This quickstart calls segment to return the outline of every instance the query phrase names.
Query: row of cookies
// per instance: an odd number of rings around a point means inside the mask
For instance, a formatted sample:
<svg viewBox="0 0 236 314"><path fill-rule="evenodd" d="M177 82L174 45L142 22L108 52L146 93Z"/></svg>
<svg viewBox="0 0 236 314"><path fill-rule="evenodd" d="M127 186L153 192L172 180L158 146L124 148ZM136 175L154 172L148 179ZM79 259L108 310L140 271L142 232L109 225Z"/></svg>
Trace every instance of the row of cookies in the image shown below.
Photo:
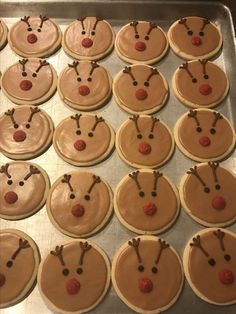
<svg viewBox="0 0 236 314"><path fill-rule="evenodd" d="M39 249L31 237L21 231L14 229L0 230L0 252L1 256L0 263L0 289L1 293L0 308L8 307L19 302L31 291L37 277L38 288L43 299L49 309L58 313L82 313L87 312L96 307L104 298L110 286L110 277L112 280L113 286L119 298L133 310L139 313L147 313L152 314L166 310L176 302L180 295L184 282L184 274L195 294L206 302L218 305L227 305L236 303L235 256L236 235L228 230L212 228L201 231L193 236L185 246L183 257L183 267L181 260L173 247L164 240L153 236L140 236L125 242L117 251L113 259L111 269L109 260L106 254L98 245L91 241L77 240L71 241L58 245L50 251L46 253L41 263Z"/></svg>
<svg viewBox="0 0 236 314"><path fill-rule="evenodd" d="M115 41L116 51L119 57L123 60L130 63L135 63L139 62L148 64L152 64L160 60L168 51L169 44L175 53L182 58L189 60L201 58L209 58L215 55L220 49L222 45L222 37L219 29L211 22L207 19L199 17L190 17L182 18L172 24L168 32L168 38L162 28L151 22L141 21L134 21L122 27L119 31L115 39L115 35L110 24L106 21L95 17L80 18L71 23L66 29L63 36L59 27L55 22L45 16L40 15L39 17L34 17L26 16L12 26L9 32L8 39L11 48L18 54L24 57L45 57L57 51L62 43L63 48L66 53L73 58L78 59L84 59L97 60L102 58L108 54L112 49ZM0 49L4 46L7 40L7 28L4 22L0 20Z"/></svg>

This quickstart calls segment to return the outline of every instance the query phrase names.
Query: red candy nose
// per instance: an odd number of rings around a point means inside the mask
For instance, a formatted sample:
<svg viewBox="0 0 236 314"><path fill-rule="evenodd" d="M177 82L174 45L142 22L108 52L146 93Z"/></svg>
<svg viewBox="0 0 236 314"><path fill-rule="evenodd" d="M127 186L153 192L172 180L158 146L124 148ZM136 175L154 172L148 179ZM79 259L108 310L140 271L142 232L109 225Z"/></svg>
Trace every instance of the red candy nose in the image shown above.
<svg viewBox="0 0 236 314"><path fill-rule="evenodd" d="M66 289L68 294L73 295L78 293L80 289L80 284L76 278L71 278L73 279L69 279L66 283Z"/></svg>
<svg viewBox="0 0 236 314"><path fill-rule="evenodd" d="M89 38L84 38L82 41L82 46L86 48L88 48L92 46L93 44L93 40Z"/></svg>
<svg viewBox="0 0 236 314"><path fill-rule="evenodd" d="M0 287L4 285L6 280L5 276L1 273L0 274Z"/></svg>
<svg viewBox="0 0 236 314"><path fill-rule="evenodd" d="M212 207L215 209L219 210L223 210L225 208L226 204L226 202L224 198L220 196L215 196L212 200Z"/></svg>
<svg viewBox="0 0 236 314"><path fill-rule="evenodd" d="M145 214L151 216L155 214L157 210L157 208L155 204L151 202L148 203L143 206L143 210Z"/></svg>
<svg viewBox="0 0 236 314"><path fill-rule="evenodd" d="M143 154L146 155L150 153L152 149L150 144L145 142L141 142L138 147L138 151Z"/></svg>
<svg viewBox="0 0 236 314"><path fill-rule="evenodd" d="M141 292L146 293L148 293L152 291L153 289L153 284L151 280L147 278L140 278L138 281L138 285Z"/></svg>
<svg viewBox="0 0 236 314"><path fill-rule="evenodd" d="M85 141L81 140L77 140L74 144L74 148L79 151L83 151L86 147L86 145Z"/></svg>
<svg viewBox="0 0 236 314"><path fill-rule="evenodd" d="M36 35L32 33L27 36L27 41L32 44L36 42L37 42L38 39Z"/></svg>
<svg viewBox="0 0 236 314"><path fill-rule="evenodd" d="M26 138L26 134L23 130L19 130L15 132L14 131L13 138L16 142L23 142Z"/></svg>
<svg viewBox="0 0 236 314"><path fill-rule="evenodd" d="M73 206L71 210L72 214L76 217L80 217L84 215L84 210L85 212L84 206L80 204L77 204Z"/></svg>
<svg viewBox="0 0 236 314"><path fill-rule="evenodd" d="M234 281L234 275L232 271L227 269L223 269L219 271L219 278L222 283L227 285L228 284L232 284Z"/></svg>
<svg viewBox="0 0 236 314"><path fill-rule="evenodd" d="M20 88L25 91L27 91L31 89L32 87L32 82L28 80L24 80L20 82Z"/></svg>
<svg viewBox="0 0 236 314"><path fill-rule="evenodd" d="M18 199L18 198L17 194L13 191L8 191L4 196L5 201L9 204L14 204Z"/></svg>
<svg viewBox="0 0 236 314"><path fill-rule="evenodd" d="M203 136L199 138L199 141L200 145L201 145L205 147L209 146L211 143L211 142L210 138L206 136Z"/></svg>
<svg viewBox="0 0 236 314"><path fill-rule="evenodd" d="M199 92L203 95L209 95L212 91L212 87L210 85L206 84L203 84L199 86Z"/></svg>
<svg viewBox="0 0 236 314"><path fill-rule="evenodd" d="M197 37L192 37L192 44L195 46L199 46L203 43L202 42L201 38L196 36Z"/></svg>
<svg viewBox="0 0 236 314"><path fill-rule="evenodd" d="M80 87L79 85L79 93L81 96L85 96L89 94L90 92L90 91L89 87L85 85L81 85Z"/></svg>
<svg viewBox="0 0 236 314"><path fill-rule="evenodd" d="M135 95L138 100L145 100L148 96L148 92L147 94L146 90L142 89L138 89L137 91L136 89Z"/></svg>
<svg viewBox="0 0 236 314"><path fill-rule="evenodd" d="M146 48L146 44L144 42L138 41L140 42L136 42L135 45L135 49L139 51L144 51Z"/></svg>

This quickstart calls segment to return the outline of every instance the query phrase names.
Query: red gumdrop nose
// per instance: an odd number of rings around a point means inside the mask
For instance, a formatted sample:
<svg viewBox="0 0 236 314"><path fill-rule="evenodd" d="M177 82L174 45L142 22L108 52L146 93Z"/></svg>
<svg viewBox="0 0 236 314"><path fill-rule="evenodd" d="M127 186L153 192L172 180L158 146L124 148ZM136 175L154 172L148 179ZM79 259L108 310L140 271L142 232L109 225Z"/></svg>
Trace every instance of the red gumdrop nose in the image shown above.
<svg viewBox="0 0 236 314"><path fill-rule="evenodd" d="M220 196L215 196L214 198L213 196L212 203L212 207L215 209L219 210L223 210L225 207L226 206L226 202L224 198Z"/></svg>
<svg viewBox="0 0 236 314"><path fill-rule="evenodd" d="M30 34L28 34L27 39L28 42L32 44L36 42L37 42L38 39L36 35L32 33Z"/></svg>
<svg viewBox="0 0 236 314"><path fill-rule="evenodd" d="M146 155L150 153L152 149L150 144L146 142L141 142L138 147L138 151L142 154Z"/></svg>
<svg viewBox="0 0 236 314"><path fill-rule="evenodd" d="M219 271L219 278L222 283L228 285L228 284L232 284L234 281L234 275L232 271L227 269L223 269Z"/></svg>
<svg viewBox="0 0 236 314"><path fill-rule="evenodd" d="M143 206L143 210L145 214L151 216L155 214L157 210L157 208L155 204L151 202L148 203Z"/></svg>
<svg viewBox="0 0 236 314"><path fill-rule="evenodd" d="M209 95L212 91L212 87L210 85L206 84L203 84L199 86L199 92L203 95Z"/></svg>
<svg viewBox="0 0 236 314"><path fill-rule="evenodd" d="M138 51L144 51L146 48L146 44L143 42L139 41L135 43L135 49Z"/></svg>
<svg viewBox="0 0 236 314"><path fill-rule="evenodd" d="M151 280L147 278L140 278L138 281L138 285L141 292L146 293L150 293L153 289L153 284Z"/></svg>
<svg viewBox="0 0 236 314"><path fill-rule="evenodd" d="M14 204L18 199L18 195L13 191L8 191L4 196L5 201L9 204Z"/></svg>
<svg viewBox="0 0 236 314"><path fill-rule="evenodd" d="M206 136L203 136L199 138L199 141L200 145L201 145L205 147L209 146L211 143L211 142L210 138Z"/></svg>
<svg viewBox="0 0 236 314"><path fill-rule="evenodd" d="M14 132L13 137L13 139L17 142L23 142L26 138L26 133L22 130L16 130L18 131Z"/></svg>
<svg viewBox="0 0 236 314"><path fill-rule="evenodd" d="M75 217L79 217L83 216L85 211L84 206L80 204L77 204L73 206L71 210L71 212Z"/></svg>
<svg viewBox="0 0 236 314"><path fill-rule="evenodd" d="M79 281L75 278L73 278L69 279L66 283L66 289L68 294L73 295L77 294L78 293L80 289L80 285Z"/></svg>
<svg viewBox="0 0 236 314"><path fill-rule="evenodd" d="M142 89L138 89L137 91L136 89L135 95L138 100L145 100L148 96L148 92L147 94L146 90Z"/></svg>
<svg viewBox="0 0 236 314"><path fill-rule="evenodd" d="M81 96L85 96L89 94L90 92L90 91L89 87L85 85L81 85L80 87L79 85L79 93Z"/></svg>
<svg viewBox="0 0 236 314"><path fill-rule="evenodd" d="M25 91L27 91L31 89L32 87L32 82L28 80L22 80L20 83L20 88Z"/></svg>
<svg viewBox="0 0 236 314"><path fill-rule="evenodd" d="M202 42L201 38L196 36L197 37L192 37L192 41L191 39L193 45L195 46L199 46L203 43Z"/></svg>
<svg viewBox="0 0 236 314"><path fill-rule="evenodd" d="M5 276L1 273L0 274L0 287L2 287L4 285L6 280Z"/></svg>
<svg viewBox="0 0 236 314"><path fill-rule="evenodd" d="M86 48L88 48L92 46L93 44L93 40L89 38L84 38L82 41L82 46Z"/></svg>
<svg viewBox="0 0 236 314"><path fill-rule="evenodd" d="M86 144L84 140L77 140L74 144L74 148L79 151L83 151L86 147Z"/></svg>

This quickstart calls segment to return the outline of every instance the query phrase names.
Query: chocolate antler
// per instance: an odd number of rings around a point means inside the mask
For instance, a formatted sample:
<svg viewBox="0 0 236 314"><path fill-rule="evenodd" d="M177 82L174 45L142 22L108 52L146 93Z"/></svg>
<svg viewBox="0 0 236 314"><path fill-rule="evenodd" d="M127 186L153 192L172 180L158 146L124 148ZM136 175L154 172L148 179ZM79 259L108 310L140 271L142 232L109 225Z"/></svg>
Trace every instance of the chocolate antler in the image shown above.
<svg viewBox="0 0 236 314"><path fill-rule="evenodd" d="M137 169L137 171L130 173L129 176L131 178L135 181L136 184L138 189L141 190L141 187L138 181L138 178L139 172Z"/></svg>
<svg viewBox="0 0 236 314"><path fill-rule="evenodd" d="M70 182L71 176L72 175L69 175L65 174L63 179L61 181L62 183L66 183L69 187L70 191L73 192L73 188Z"/></svg>
<svg viewBox="0 0 236 314"><path fill-rule="evenodd" d="M155 191L157 187L158 178L163 176L163 174L157 171L153 171L154 179L153 190Z"/></svg>
<svg viewBox="0 0 236 314"><path fill-rule="evenodd" d="M149 29L147 33L148 36L154 28L157 28L157 25L155 23L151 22L149 22Z"/></svg>
<svg viewBox="0 0 236 314"><path fill-rule="evenodd" d="M29 20L30 16L24 16L24 18L21 18L21 22L22 21L26 23L28 27L32 27L31 26L29 22Z"/></svg>
<svg viewBox="0 0 236 314"><path fill-rule="evenodd" d="M158 253L157 257L155 261L155 264L158 264L163 251L165 249L169 247L169 244L164 240L159 239L158 242L159 240L160 245L160 249Z"/></svg>
<svg viewBox="0 0 236 314"><path fill-rule="evenodd" d="M28 59L21 59L23 60L19 60L19 62L22 66L22 71L25 72L25 66L28 61Z"/></svg>
<svg viewBox="0 0 236 314"><path fill-rule="evenodd" d="M132 79L134 84L135 81L136 82L134 75L132 73L131 67L126 66L123 70L123 73L128 74Z"/></svg>
<svg viewBox="0 0 236 314"><path fill-rule="evenodd" d="M83 261L85 253L89 250L90 250L92 246L87 243L89 242L80 242L81 253L79 261L79 265L83 265Z"/></svg>
<svg viewBox="0 0 236 314"><path fill-rule="evenodd" d="M188 63L186 63L188 62L184 63L178 68L180 69L184 69L188 74L192 80L192 82L197 82L196 78L193 76L188 67Z"/></svg>
<svg viewBox="0 0 236 314"><path fill-rule="evenodd" d="M30 111L31 111L30 115L28 119L28 122L31 122L34 114L35 114L41 111L40 110L38 107L30 107Z"/></svg>
<svg viewBox="0 0 236 314"><path fill-rule="evenodd" d="M135 127L137 131L137 133L140 133L140 128L139 130L138 123L139 115L134 115L131 117L128 118L133 121L135 125Z"/></svg>
<svg viewBox="0 0 236 314"><path fill-rule="evenodd" d="M35 166L31 165L29 166L30 170L29 174L27 174L24 178L24 180L28 180L29 177L34 174L39 174L40 172Z"/></svg>
<svg viewBox="0 0 236 314"><path fill-rule="evenodd" d="M77 20L81 22L82 27L83 31L85 29L84 24L85 17L84 19L84 17L82 18L78 18Z"/></svg>
<svg viewBox="0 0 236 314"><path fill-rule="evenodd" d="M151 68L151 70L150 68L151 72L147 78L146 82L150 82L149 81L153 75L158 75L159 73L157 69L155 68Z"/></svg>
<svg viewBox="0 0 236 314"><path fill-rule="evenodd" d="M210 21L207 19L202 19L203 23L203 24L200 30L202 30L200 31L204 30L205 26L208 24L210 24Z"/></svg>
<svg viewBox="0 0 236 314"><path fill-rule="evenodd" d="M225 252L224 242L223 244L223 239L225 235L225 232L224 232L219 229L218 230L213 232L214 235L218 238L220 242L220 246L223 252L224 250Z"/></svg>
<svg viewBox="0 0 236 314"><path fill-rule="evenodd" d="M200 60L199 58L198 62L199 61L203 68L203 72L204 78L207 78L208 80L209 77L207 73L206 72L206 65L208 61L209 60L204 59Z"/></svg>
<svg viewBox="0 0 236 314"><path fill-rule="evenodd" d="M43 66L46 66L50 64L45 60L39 60L40 65L39 66L36 70L35 72L38 73Z"/></svg>
<svg viewBox="0 0 236 314"><path fill-rule="evenodd" d="M91 69L89 73L90 76L92 76L94 70L100 66L94 61L91 61Z"/></svg>
<svg viewBox="0 0 236 314"><path fill-rule="evenodd" d="M75 116L71 116L71 120L72 119L76 121L76 125L78 129L80 128L80 124L79 121L82 115L83 114L75 114Z"/></svg>
<svg viewBox="0 0 236 314"><path fill-rule="evenodd" d="M130 26L134 28L135 36L135 38L139 38L138 32L137 29L138 22L136 21L132 21L130 24Z"/></svg>
<svg viewBox="0 0 236 314"><path fill-rule="evenodd" d="M152 121L152 124L150 132L153 133L154 129L156 123L160 121L159 119L153 116L151 117Z"/></svg>
<svg viewBox="0 0 236 314"><path fill-rule="evenodd" d="M202 247L200 240L200 235L198 235L192 239L194 241L190 243L191 248L192 247L194 246L199 248L204 254L204 255L208 257L209 255L206 250Z"/></svg>
<svg viewBox="0 0 236 314"><path fill-rule="evenodd" d="M215 127L217 123L217 122L219 119L223 119L223 117L219 112L215 112L213 113L215 117L214 118L214 122L213 120L212 126Z"/></svg>
<svg viewBox="0 0 236 314"><path fill-rule="evenodd" d="M208 164L211 168L213 172L213 173L214 180L217 184L218 180L217 176L216 171L219 165L219 163L217 162L208 162Z"/></svg>
<svg viewBox="0 0 236 314"><path fill-rule="evenodd" d="M96 18L95 24L94 25L92 29L95 30L96 30L96 29L98 22L102 20L103 19Z"/></svg>
<svg viewBox="0 0 236 314"><path fill-rule="evenodd" d="M18 249L14 252L11 258L12 260L16 260L15 259L19 253L22 249L29 248L30 246L27 240L19 239L19 245Z"/></svg>
<svg viewBox="0 0 236 314"><path fill-rule="evenodd" d="M87 193L90 194L95 185L101 182L101 180L99 176L93 175L93 181L89 189L88 189Z"/></svg>
<svg viewBox="0 0 236 314"><path fill-rule="evenodd" d="M15 110L14 108L10 110L10 108L6 113L5 111L5 115L9 116L9 117L11 120L15 129L16 127L17 129L18 125L15 120L14 118L14 114Z"/></svg>
<svg viewBox="0 0 236 314"><path fill-rule="evenodd" d="M199 125L200 127L200 123L197 117L197 111L195 110L190 110L188 114L188 117L190 117L194 119L198 127Z"/></svg>
<svg viewBox="0 0 236 314"><path fill-rule="evenodd" d="M69 67L74 69L76 73L77 76L79 76L79 73L77 67L79 65L79 61L73 61L73 63L72 64L68 64Z"/></svg>
<svg viewBox="0 0 236 314"><path fill-rule="evenodd" d="M95 131L96 128L99 123L104 122L104 119L101 117L98 118L96 114L95 116L95 122L91 130L94 131Z"/></svg>
<svg viewBox="0 0 236 314"><path fill-rule="evenodd" d="M135 239L134 237L132 240L133 241L128 241L128 244L134 248L136 253L137 257L139 263L142 263L142 261L139 251L140 238Z"/></svg>
<svg viewBox="0 0 236 314"><path fill-rule="evenodd" d="M49 19L48 17L40 15L39 17L40 17L41 22L39 26L41 29L42 27L44 22Z"/></svg>
<svg viewBox="0 0 236 314"><path fill-rule="evenodd" d="M188 172L187 170L187 174L193 174L201 183L205 188L206 186L206 185L202 178L200 176L197 171L197 166L194 166L194 168L190 168L190 169Z"/></svg>
<svg viewBox="0 0 236 314"><path fill-rule="evenodd" d="M0 173L4 173L8 178L11 178L11 176L8 171L9 164L8 163L6 164L1 166L0 171Z"/></svg>
<svg viewBox="0 0 236 314"><path fill-rule="evenodd" d="M62 266L65 266L65 263L64 262L62 253L63 249L63 245L59 246L61 247L57 246L56 245L55 251L52 251L49 253L59 258L59 260Z"/></svg>
<svg viewBox="0 0 236 314"><path fill-rule="evenodd" d="M190 30L189 26L187 24L187 19L186 18L182 18L177 22L182 25L188 30Z"/></svg>

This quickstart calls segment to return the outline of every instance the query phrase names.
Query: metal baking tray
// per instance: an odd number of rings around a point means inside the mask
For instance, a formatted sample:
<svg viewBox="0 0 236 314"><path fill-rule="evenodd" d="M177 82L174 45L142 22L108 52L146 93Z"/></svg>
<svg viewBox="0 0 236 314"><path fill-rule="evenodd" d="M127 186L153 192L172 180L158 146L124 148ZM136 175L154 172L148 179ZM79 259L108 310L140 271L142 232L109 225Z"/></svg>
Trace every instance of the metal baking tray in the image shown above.
<svg viewBox="0 0 236 314"><path fill-rule="evenodd" d="M140 20L149 20L157 23L167 31L172 22L183 16L193 15L202 16L215 22L221 30L224 44L222 52L215 60L227 73L231 86L230 92L226 100L216 109L224 114L236 125L236 91L234 87L236 72L234 65L236 60L233 25L230 11L222 4L213 2L161 1L74 1L70 0L52 1L24 1L0 0L0 15L10 28L21 16L44 14L54 19L64 32L67 25L76 18L83 16L96 16L108 20L116 32L125 24L135 19ZM26 232L37 242L42 256L48 250L61 242L70 239L53 227L48 218L45 207L31 217L17 221L10 221L0 220L0 228L17 228ZM188 313L195 314L199 313L208 314L236 314L236 305L225 307L211 305L198 299L186 281L183 291L178 301L166 312L172 314ZM177 118L188 110L174 97L170 82L173 72L183 61L169 51L168 55L156 66L163 73L170 85L170 97L167 104L158 114L172 130ZM136 235L125 229L119 222L114 214L108 225L99 233L91 238L107 252L111 260L115 252L123 242ZM185 245L192 234L204 228L195 222L182 210L180 215L175 224L166 232L160 236L173 245L181 257ZM133 169L125 165L115 152L105 161L88 169L105 178L113 190L122 177ZM41 156L32 160L44 168L49 175L52 183L60 176L68 171L79 169L66 163L58 157L54 150L51 146L48 151ZM36 286L31 294L20 303L7 309L0 310L0 314L46 314L50 313L40 296ZM170 177L177 186L181 177L189 167L195 164L176 149L173 158L160 170L165 174ZM106 314L117 313L133 313L117 296L112 287L103 302L92 312ZM40 106L51 116L56 126L63 118L71 115L72 111L65 106L56 93L50 100ZM128 118L128 114L120 110L112 97L108 105L95 112L100 114L109 121L115 130ZM119 59L114 51L100 62L108 69L113 77L126 65ZM20 58L7 45L0 53L0 68L1 72ZM48 59L59 73L71 60L61 49ZM0 114L14 105L0 91ZM236 152L229 159L222 163L236 173ZM11 161L1 154L0 162L1 164ZM236 233L236 223L228 228Z"/></svg>

